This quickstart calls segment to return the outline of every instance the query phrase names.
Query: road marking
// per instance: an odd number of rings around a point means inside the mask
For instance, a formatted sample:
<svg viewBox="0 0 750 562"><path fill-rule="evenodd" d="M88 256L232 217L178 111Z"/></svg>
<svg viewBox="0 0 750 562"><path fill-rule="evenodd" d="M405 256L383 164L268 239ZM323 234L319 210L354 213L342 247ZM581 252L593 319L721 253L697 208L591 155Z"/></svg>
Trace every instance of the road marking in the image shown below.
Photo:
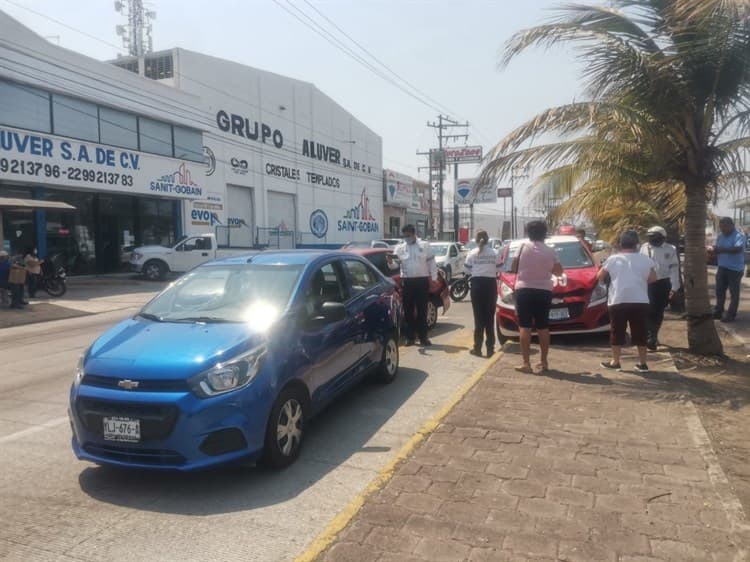
<svg viewBox="0 0 750 562"><path fill-rule="evenodd" d="M0 444L14 441L21 437L36 433L48 429L53 428L68 422L68 416L56 418L40 425L35 426L1 437L0 438Z"/></svg>
<svg viewBox="0 0 750 562"><path fill-rule="evenodd" d="M369 497L384 486L392 477L398 465L410 455L420 443L430 435L458 403L502 356L504 352L500 351L495 353L493 357L487 360L486 364L470 377L442 407L442 408L427 421L420 428L399 450L396 454L378 473L374 480L358 495L330 522L326 528L308 547L303 553L296 558L294 562L312 562L327 548L331 545L339 533L343 530L359 511Z"/></svg>

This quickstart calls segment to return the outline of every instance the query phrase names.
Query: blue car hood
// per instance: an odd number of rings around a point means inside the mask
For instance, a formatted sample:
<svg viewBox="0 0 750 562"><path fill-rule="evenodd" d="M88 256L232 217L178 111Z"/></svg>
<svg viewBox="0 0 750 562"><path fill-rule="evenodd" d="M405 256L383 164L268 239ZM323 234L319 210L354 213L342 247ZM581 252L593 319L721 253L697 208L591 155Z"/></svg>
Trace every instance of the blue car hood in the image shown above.
<svg viewBox="0 0 750 562"><path fill-rule="evenodd" d="M85 364L85 373L103 376L124 377L135 379L185 379L260 344L263 339L262 335L251 330L246 324L234 323L205 324L157 322L139 318L133 318L120 323L105 333L92 345Z"/></svg>

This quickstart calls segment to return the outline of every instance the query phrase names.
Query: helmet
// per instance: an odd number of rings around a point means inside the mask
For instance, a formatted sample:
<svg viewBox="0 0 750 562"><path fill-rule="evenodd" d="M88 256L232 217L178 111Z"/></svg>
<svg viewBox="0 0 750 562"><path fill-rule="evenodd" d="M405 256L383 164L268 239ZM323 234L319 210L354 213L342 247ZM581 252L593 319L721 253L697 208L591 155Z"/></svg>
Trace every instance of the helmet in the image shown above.
<svg viewBox="0 0 750 562"><path fill-rule="evenodd" d="M649 236L660 235L665 238L666 238L667 234L665 229L663 227L657 226L653 226L647 230L647 235Z"/></svg>

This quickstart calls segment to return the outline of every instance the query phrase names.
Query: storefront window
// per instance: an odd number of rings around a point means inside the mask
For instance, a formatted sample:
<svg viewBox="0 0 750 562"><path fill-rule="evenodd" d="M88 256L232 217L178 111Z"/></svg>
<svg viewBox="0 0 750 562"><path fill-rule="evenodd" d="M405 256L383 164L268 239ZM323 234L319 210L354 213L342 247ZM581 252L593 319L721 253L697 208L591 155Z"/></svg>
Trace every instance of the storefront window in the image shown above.
<svg viewBox="0 0 750 562"><path fill-rule="evenodd" d="M138 144L137 117L135 115L116 110L110 108L100 107L99 112L100 142L104 144L137 150Z"/></svg>
<svg viewBox="0 0 750 562"><path fill-rule="evenodd" d="M173 155L172 144L172 128L169 124L142 117L139 117L139 129L140 151L147 152L171 157Z"/></svg>
<svg viewBox="0 0 750 562"><path fill-rule="evenodd" d="M142 245L159 245L170 246L175 243L175 231L176 219L174 212L172 201L166 200L147 199L143 198L138 200L139 213L141 224Z"/></svg>
<svg viewBox="0 0 750 562"><path fill-rule="evenodd" d="M95 219L93 204L94 196L89 193L73 192L49 189L45 191L45 199L55 201L65 202L75 207L75 212L65 212L49 211L45 212L46 218L47 248L46 257L58 266L63 266L71 274L88 274L97 272L96 254Z"/></svg>
<svg viewBox="0 0 750 562"><path fill-rule="evenodd" d="M174 157L177 158L199 162L203 162L202 136L202 132L197 130L189 129L178 126L173 126L174 138Z"/></svg>
<svg viewBox="0 0 750 562"><path fill-rule="evenodd" d="M73 138L98 142L99 138L98 111L95 104L74 98L53 93L53 130L54 134Z"/></svg>
<svg viewBox="0 0 750 562"><path fill-rule="evenodd" d="M43 132L50 132L51 128L49 97L47 92L26 86L0 80L0 120L0 124Z"/></svg>

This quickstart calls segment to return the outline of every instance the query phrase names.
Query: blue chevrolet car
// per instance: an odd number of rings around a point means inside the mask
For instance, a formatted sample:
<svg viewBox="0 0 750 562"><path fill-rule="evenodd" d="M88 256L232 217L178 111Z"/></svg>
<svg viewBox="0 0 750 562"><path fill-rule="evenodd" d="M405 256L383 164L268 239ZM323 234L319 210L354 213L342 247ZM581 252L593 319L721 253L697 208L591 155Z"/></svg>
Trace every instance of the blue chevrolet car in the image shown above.
<svg viewBox="0 0 750 562"><path fill-rule="evenodd" d="M284 467L294 462L304 441L306 422L333 399L368 375L388 384L398 372L398 330L401 305L395 285L361 257L348 253L313 251L274 251L210 262L190 271L145 305L140 312L104 333L81 357L70 393L69 414L73 431L72 446L77 457L97 463L130 467L193 470L236 461L262 460L274 467Z"/></svg>

